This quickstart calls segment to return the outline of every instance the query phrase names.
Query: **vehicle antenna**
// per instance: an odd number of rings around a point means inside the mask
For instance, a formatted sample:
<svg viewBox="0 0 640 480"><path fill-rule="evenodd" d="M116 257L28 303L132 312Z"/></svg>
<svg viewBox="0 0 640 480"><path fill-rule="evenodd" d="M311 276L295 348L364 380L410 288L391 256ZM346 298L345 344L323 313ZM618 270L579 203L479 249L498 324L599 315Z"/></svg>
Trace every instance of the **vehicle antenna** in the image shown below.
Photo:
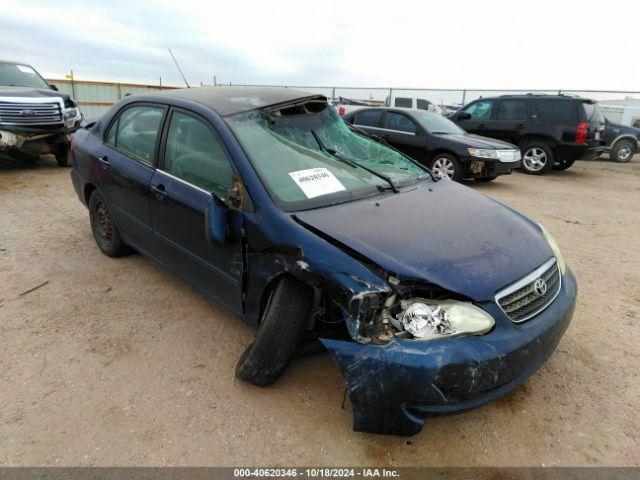
<svg viewBox="0 0 640 480"><path fill-rule="evenodd" d="M187 81L176 59L170 48L168 49L183 79L188 89L190 86Z"/></svg>

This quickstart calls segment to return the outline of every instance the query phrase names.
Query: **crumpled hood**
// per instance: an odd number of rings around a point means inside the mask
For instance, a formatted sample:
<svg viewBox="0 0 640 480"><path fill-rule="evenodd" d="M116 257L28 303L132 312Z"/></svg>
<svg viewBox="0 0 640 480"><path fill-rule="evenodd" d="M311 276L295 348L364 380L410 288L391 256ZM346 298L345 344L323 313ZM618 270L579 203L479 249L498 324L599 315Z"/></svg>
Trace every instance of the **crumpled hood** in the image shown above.
<svg viewBox="0 0 640 480"><path fill-rule="evenodd" d="M366 257L387 271L401 277L430 282L478 301L492 300L495 292L529 273L552 257L552 252L537 225L519 213L469 188L448 180L442 180L437 182L425 181L400 193L374 197L344 204L296 213L297 219Z"/></svg>
<svg viewBox="0 0 640 480"><path fill-rule="evenodd" d="M36 98L61 98L66 101L69 97L69 95L64 93L48 89L42 89L23 87L0 86L0 98L5 97L13 97Z"/></svg>
<svg viewBox="0 0 640 480"><path fill-rule="evenodd" d="M468 133L463 133L459 134L447 134L445 138L454 139L467 147L473 148L496 149L517 149L517 147L510 143L495 139Z"/></svg>

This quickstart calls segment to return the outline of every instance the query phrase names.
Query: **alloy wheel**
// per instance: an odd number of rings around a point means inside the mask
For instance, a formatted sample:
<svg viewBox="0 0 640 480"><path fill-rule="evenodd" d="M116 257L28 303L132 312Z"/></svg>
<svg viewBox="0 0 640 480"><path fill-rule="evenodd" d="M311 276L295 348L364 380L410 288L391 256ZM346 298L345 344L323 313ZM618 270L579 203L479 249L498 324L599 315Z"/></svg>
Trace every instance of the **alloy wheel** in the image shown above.
<svg viewBox="0 0 640 480"><path fill-rule="evenodd" d="M536 172L542 170L545 166L547 162L547 156L545 152L542 148L538 147L530 147L525 153L523 157L523 163L526 169L530 171Z"/></svg>
<svg viewBox="0 0 640 480"><path fill-rule="evenodd" d="M441 177L446 177L450 179L453 179L455 171L455 166L453 162L449 159L445 157L437 157L433 163L432 167L432 171Z"/></svg>
<svg viewBox="0 0 640 480"><path fill-rule="evenodd" d="M629 158L631 156L632 152L631 148L627 145L625 144L619 149L617 154L618 160L622 162L626 162Z"/></svg>

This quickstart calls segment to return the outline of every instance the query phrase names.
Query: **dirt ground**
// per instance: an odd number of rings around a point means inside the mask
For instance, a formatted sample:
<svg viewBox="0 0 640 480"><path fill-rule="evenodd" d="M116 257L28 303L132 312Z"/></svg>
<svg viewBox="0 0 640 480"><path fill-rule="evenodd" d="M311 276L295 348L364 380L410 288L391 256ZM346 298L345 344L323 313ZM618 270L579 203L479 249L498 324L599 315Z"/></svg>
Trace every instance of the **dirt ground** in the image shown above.
<svg viewBox="0 0 640 480"><path fill-rule="evenodd" d="M67 169L58 168L53 159L44 159L36 170L0 161L0 465L210 466L259 465L413 466L640 465L640 155L627 165L603 161L579 162L569 170L537 178L517 173L486 185L468 184L473 188L509 204L544 224L555 236L579 282L579 299L572 324L550 361L523 386L497 402L463 415L430 420L421 434L411 438L372 435L352 432L350 405L341 409L344 381L328 353L298 359L275 385L263 390L234 379L235 362L256 332L139 254L113 260L101 254L93 241L86 208L76 199ZM22 293L45 282L49 282L30 293Z"/></svg>

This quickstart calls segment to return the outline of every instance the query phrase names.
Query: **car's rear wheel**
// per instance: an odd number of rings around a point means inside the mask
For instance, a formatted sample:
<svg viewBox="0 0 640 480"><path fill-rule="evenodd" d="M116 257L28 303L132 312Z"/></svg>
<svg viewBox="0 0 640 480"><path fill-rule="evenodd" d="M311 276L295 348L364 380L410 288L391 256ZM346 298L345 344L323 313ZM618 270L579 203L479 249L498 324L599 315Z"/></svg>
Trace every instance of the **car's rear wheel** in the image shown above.
<svg viewBox="0 0 640 480"><path fill-rule="evenodd" d="M450 154L442 153L438 154L431 160L430 167L432 171L441 177L447 177L455 181L460 181L463 177L463 165L457 158Z"/></svg>
<svg viewBox="0 0 640 480"><path fill-rule="evenodd" d="M96 242L101 251L106 255L112 257L118 257L127 253L127 247L122 240L120 234L105 200L97 190L93 190L89 202L89 212L92 231Z"/></svg>
<svg viewBox="0 0 640 480"><path fill-rule="evenodd" d="M284 372L301 340L308 321L313 298L313 289L291 277L283 277L276 286L267 304L256 339L245 351L238 361L235 373L236 377L258 386L266 386L271 384Z"/></svg>
<svg viewBox="0 0 640 480"><path fill-rule="evenodd" d="M570 168L575 162L575 160L562 160L558 162L557 162L553 165L553 169L561 171Z"/></svg>
<svg viewBox="0 0 640 480"><path fill-rule="evenodd" d="M526 141L521 145L522 157L522 169L525 173L535 175L542 175L550 171L554 162L554 153L550 145L543 141L538 140Z"/></svg>
<svg viewBox="0 0 640 480"><path fill-rule="evenodd" d="M610 159L616 162L621 163L628 163L633 157L637 150L637 145L630 140L625 139L617 141L610 151Z"/></svg>

